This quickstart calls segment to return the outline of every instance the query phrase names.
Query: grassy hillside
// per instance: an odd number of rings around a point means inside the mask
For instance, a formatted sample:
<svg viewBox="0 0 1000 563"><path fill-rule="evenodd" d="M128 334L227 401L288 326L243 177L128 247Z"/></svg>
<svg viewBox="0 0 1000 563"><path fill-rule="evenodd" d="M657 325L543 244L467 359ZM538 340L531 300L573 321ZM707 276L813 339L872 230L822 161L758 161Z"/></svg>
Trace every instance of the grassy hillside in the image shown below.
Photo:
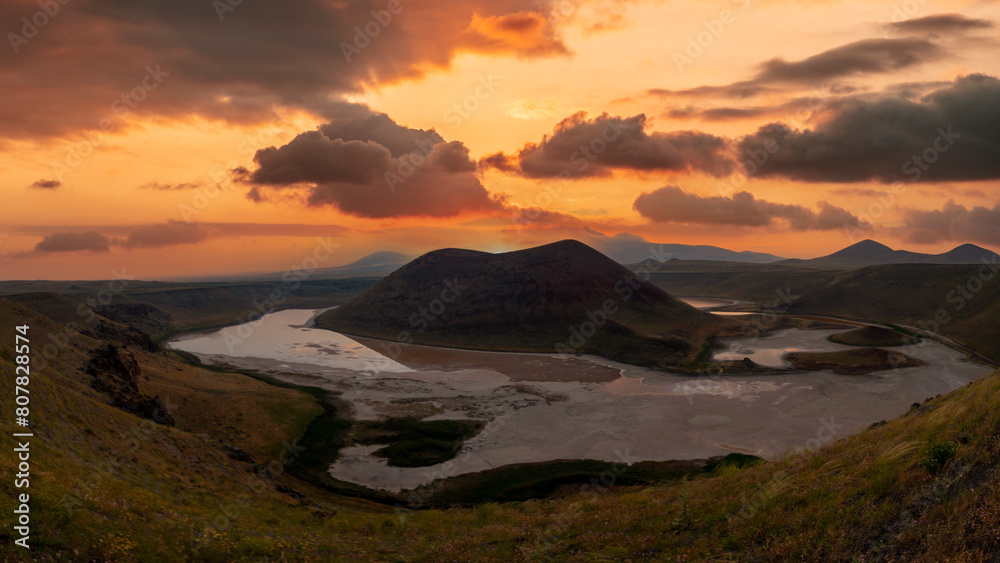
<svg viewBox="0 0 1000 563"><path fill-rule="evenodd" d="M63 322L81 322L89 318L76 312L79 306L98 310L104 315L140 328L157 340L179 332L230 325L272 309L329 307L346 301L375 282L377 278L360 278L329 280L298 280L292 277L289 283L276 282L238 283L194 283L150 282L135 280L109 281L26 281L0 282L0 295L16 295L19 301L38 308L41 313L51 312L62 317ZM138 306L155 307L160 313L152 321L134 310ZM57 306L52 304L56 293L61 301Z"/></svg>
<svg viewBox="0 0 1000 563"><path fill-rule="evenodd" d="M287 525L342 510L376 512L380 507L347 498L334 497L289 478L279 460L269 473L266 466L279 458L287 443L302 433L318 408L312 396L296 390L272 386L239 374L216 374L174 362L164 353L154 354L135 346L126 346L142 366L141 391L161 397L177 421L174 427L163 426L110 406L108 397L90 387L91 377L82 371L91 351L101 345L102 340L77 333L43 368L35 361L29 384L32 426L30 495L32 515L31 556L12 544L14 535L9 518L14 508L15 489L11 478L0 481L0 508L8 517L0 531L0 560L160 560L162 554L176 554L171 560L206 558L220 560L277 552L287 540L266 530L275 517L288 518ZM14 372L14 326L27 323L34 351L64 334L64 326L9 299L0 299L0 343L0 367L5 375ZM9 436L14 429L12 391L0 394L1 428ZM14 459L7 455L0 457L0 471L11 477L16 472ZM198 540L205 532L212 539L202 546ZM226 523L226 530L216 530L212 522Z"/></svg>

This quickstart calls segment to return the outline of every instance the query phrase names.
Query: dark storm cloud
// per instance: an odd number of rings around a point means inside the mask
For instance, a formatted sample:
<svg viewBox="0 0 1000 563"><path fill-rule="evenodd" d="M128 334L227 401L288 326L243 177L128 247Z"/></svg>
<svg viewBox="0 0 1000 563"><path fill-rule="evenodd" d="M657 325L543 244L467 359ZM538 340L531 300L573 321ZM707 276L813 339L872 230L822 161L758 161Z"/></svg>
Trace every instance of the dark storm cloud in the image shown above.
<svg viewBox="0 0 1000 563"><path fill-rule="evenodd" d="M819 213L799 205L775 203L757 199L748 192L739 192L729 196L702 196L687 193L677 186L667 186L652 192L641 194L634 203L634 209L647 219L662 223L688 223L758 227L774 226L777 219L787 221L788 227L794 231L839 229L846 226L857 227L862 224L857 217L843 209L822 201L818 203Z"/></svg>
<svg viewBox="0 0 1000 563"><path fill-rule="evenodd" d="M944 57L947 53L943 48L925 39L909 38L878 38L862 40L828 50L801 60L789 62L778 57L759 64L757 74L751 79L720 86L704 86L683 90L650 89L647 93L668 97L700 97L707 96L731 98L744 98L782 90L805 84L821 84L861 74L887 74Z"/></svg>
<svg viewBox="0 0 1000 563"><path fill-rule="evenodd" d="M308 206L333 206L345 213L370 218L413 216L449 217L468 211L496 211L502 208L501 203L487 192L476 174L476 164L470 159L468 148L458 141L446 142L435 132L409 128L397 124L385 115L372 112L362 106L340 109L339 118L321 126L318 130L302 133L284 146L262 149L255 154L256 169L247 173L246 182L255 185L246 196L253 201L264 201L267 190L302 189Z"/></svg>
<svg viewBox="0 0 1000 563"><path fill-rule="evenodd" d="M941 210L922 211L918 210L910 210L906 213L903 230L908 231L907 237L909 241L917 243L933 243L948 241L976 242L990 244L1000 244L1000 204L995 205L992 209L980 206L969 208L949 200Z"/></svg>
<svg viewBox="0 0 1000 563"><path fill-rule="evenodd" d="M626 118L604 114L588 120L585 113L580 112L561 121L550 135L546 135L540 143L528 143L514 155L498 153L481 159L482 165L534 178L562 177L573 178L610 175L614 169L641 171L698 171L718 176L728 174L732 169L731 162L724 156L728 148L725 139L693 130L665 133L645 131L646 117L642 114Z"/></svg>
<svg viewBox="0 0 1000 563"><path fill-rule="evenodd" d="M917 101L888 96L875 100L861 99L845 101L832 117L811 130L794 130L783 124L771 123L738 141L740 155L758 155L767 161L755 172L758 177L783 177L796 180L820 182L857 182L871 180L886 182L897 180L920 181L977 180L1000 178L1000 82L996 78L980 75L970 75L956 80L951 86L936 91Z"/></svg>
<svg viewBox="0 0 1000 563"><path fill-rule="evenodd" d="M535 0L460 0L443 9L437 5L389 0L297 0L289 2L241 2L230 10L216 10L231 3L190 0L159 2L115 0L78 0L66 5L40 29L24 28L21 22L39 9L35 2L0 2L0 18L17 38L2 52L5 84L4 101L0 107L1 137L34 138L98 129L102 119L110 120L109 131L122 124L121 118L140 114L179 118L195 115L241 123L263 122L271 118L277 106L293 107L324 114L333 101L368 84L382 84L420 76L431 69L447 67L457 52L511 53L520 56L548 56L567 52L548 19L546 5ZM159 80L146 79L151 67ZM394 14L387 11L390 3L398 8Z"/></svg>
<svg viewBox="0 0 1000 563"><path fill-rule="evenodd" d="M52 190L57 189L62 186L62 182L57 180L38 180L31 184L32 188Z"/></svg>
<svg viewBox="0 0 1000 563"><path fill-rule="evenodd" d="M55 233L45 236L42 241L38 242L34 248L34 252L38 253L59 252L84 251L101 252L108 251L111 243L109 238L96 231L73 231L69 232Z"/></svg>
<svg viewBox="0 0 1000 563"><path fill-rule="evenodd" d="M207 239L209 235L207 228L200 224L177 221L170 221L166 223L138 227L130 233L123 243L125 248L151 248L185 244L191 244L201 242Z"/></svg>
<svg viewBox="0 0 1000 563"><path fill-rule="evenodd" d="M995 27L991 21L982 19L974 19L955 13L938 14L920 18L916 18L893 23L888 26L893 30L904 33L928 33L932 34L947 33L960 33L972 30L989 29Z"/></svg>

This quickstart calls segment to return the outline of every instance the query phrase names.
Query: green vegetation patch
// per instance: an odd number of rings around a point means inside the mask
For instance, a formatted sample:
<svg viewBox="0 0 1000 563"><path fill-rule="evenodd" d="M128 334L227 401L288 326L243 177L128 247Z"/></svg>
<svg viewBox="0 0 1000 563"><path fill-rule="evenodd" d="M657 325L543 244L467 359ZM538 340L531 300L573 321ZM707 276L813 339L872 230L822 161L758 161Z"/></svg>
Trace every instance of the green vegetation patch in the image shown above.
<svg viewBox="0 0 1000 563"><path fill-rule="evenodd" d="M464 441L478 433L484 426L484 422L473 420L446 420L424 421L413 418L392 418L382 421L357 423L356 443L369 445L376 444L388 444L372 454L387 459L390 466L401 467L420 467L438 464L450 460L456 455Z"/></svg>
<svg viewBox="0 0 1000 563"><path fill-rule="evenodd" d="M938 474L955 456L959 448L959 444L949 441L944 442L932 442L928 448L921 462L922 466L932 475Z"/></svg>
<svg viewBox="0 0 1000 563"><path fill-rule="evenodd" d="M711 460L702 467L705 472L714 472L729 467L734 467L738 469L742 469L748 467L764 462L763 458L752 455L736 453L731 453L719 459L715 459Z"/></svg>
<svg viewBox="0 0 1000 563"><path fill-rule="evenodd" d="M899 330L875 326L861 326L845 332L834 334L828 338L831 342L855 346L877 347L886 346L900 346L918 343L921 339L914 335L905 333Z"/></svg>
<svg viewBox="0 0 1000 563"><path fill-rule="evenodd" d="M878 348L863 348L830 352L796 352L785 355L785 359L799 369L812 371L828 369L843 375L864 375L877 371L920 366L924 364L919 360L898 352L891 352Z"/></svg>

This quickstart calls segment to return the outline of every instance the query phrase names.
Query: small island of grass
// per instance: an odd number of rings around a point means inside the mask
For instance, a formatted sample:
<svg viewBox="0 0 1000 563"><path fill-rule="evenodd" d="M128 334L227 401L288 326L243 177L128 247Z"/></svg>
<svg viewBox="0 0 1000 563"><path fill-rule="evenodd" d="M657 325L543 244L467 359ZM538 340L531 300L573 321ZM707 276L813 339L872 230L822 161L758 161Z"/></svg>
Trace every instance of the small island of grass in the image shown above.
<svg viewBox="0 0 1000 563"><path fill-rule="evenodd" d="M851 330L830 336L829 340L836 343L855 346L871 347L894 346L899 346L917 343L921 339L917 337L884 327L867 325L858 327Z"/></svg>
<svg viewBox="0 0 1000 563"><path fill-rule="evenodd" d="M384 447L374 452L374 456L386 458L389 466L396 467L423 467L445 462L455 457L465 440L477 434L484 426L483 422L475 420L446 420L424 421L411 418L391 418L383 421L362 423L358 425L355 442L359 444L386 444Z"/></svg>
<svg viewBox="0 0 1000 563"><path fill-rule="evenodd" d="M866 375L873 372L898 368L916 367L924 364L919 360L898 352L892 352L877 348L863 348L830 352L794 352L786 355L785 359L799 369L812 371L829 369L836 373L844 375Z"/></svg>

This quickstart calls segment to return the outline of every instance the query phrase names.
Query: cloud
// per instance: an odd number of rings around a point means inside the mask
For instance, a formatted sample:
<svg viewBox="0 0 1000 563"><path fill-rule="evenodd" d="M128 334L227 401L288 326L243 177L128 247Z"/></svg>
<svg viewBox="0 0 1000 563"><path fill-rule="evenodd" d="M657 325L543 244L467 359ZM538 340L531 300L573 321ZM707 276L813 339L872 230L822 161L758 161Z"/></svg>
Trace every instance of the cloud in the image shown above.
<svg viewBox="0 0 1000 563"><path fill-rule="evenodd" d="M375 113L362 106L341 107L337 118L313 131L302 133L285 145L258 150L254 158L257 168L247 174L246 182L255 185L246 196L253 201L264 201L267 190L301 190L309 206L332 206L347 214L371 218L414 216L449 217L468 211L498 211L503 208L500 200L488 193L476 173L476 164L470 159L468 148L458 141L447 142L432 130L413 129L397 124L384 114Z"/></svg>
<svg viewBox="0 0 1000 563"><path fill-rule="evenodd" d="M131 232L123 242L123 246L130 249L139 248L153 248L184 244L191 244L201 242L208 238L209 233L207 228L199 224L171 220L166 223L138 227Z"/></svg>
<svg viewBox="0 0 1000 563"><path fill-rule="evenodd" d="M929 34L952 33L959 33L972 30L989 29L995 27L991 21L982 19L974 19L955 13L939 14L896 22L888 25L892 30L904 33L925 33Z"/></svg>
<svg viewBox="0 0 1000 563"><path fill-rule="evenodd" d="M255 203L261 203L269 201L263 190L258 186L254 186L245 194L245 198Z"/></svg>
<svg viewBox="0 0 1000 563"><path fill-rule="evenodd" d="M879 190L868 188L860 188L849 187L845 188L839 188L831 190L830 193L843 196L865 197L870 198L884 198L889 196L891 192L887 190Z"/></svg>
<svg viewBox="0 0 1000 563"><path fill-rule="evenodd" d="M161 191L178 191L193 190L201 188L201 184L193 182L189 182L172 184L168 184L156 182L151 182L139 186L139 189L143 189Z"/></svg>
<svg viewBox="0 0 1000 563"><path fill-rule="evenodd" d="M907 238L910 242L927 244L948 241L976 242L988 244L1000 244L1000 231L997 227L1000 223L1000 203L996 204L992 209L980 206L969 208L949 200L941 210L922 211L918 210L908 210L905 216L903 229L908 231Z"/></svg>
<svg viewBox="0 0 1000 563"><path fill-rule="evenodd" d="M874 100L856 99L843 102L829 118L811 130L796 130L778 122L770 124L737 141L740 156L758 155L757 161L767 159L756 171L757 177L781 177L808 182L917 181L937 181L994 179L1000 177L1000 137L996 134L1000 126L1000 82L996 78L980 75L969 75L958 79L948 87L934 91L917 102L889 95Z"/></svg>
<svg viewBox="0 0 1000 563"><path fill-rule="evenodd" d="M823 201L818 203L819 212L797 205L775 203L757 199L746 191L736 193L731 196L702 196L687 193L677 186L667 186L651 192L642 194L634 201L634 209L646 218L659 223L690 223L755 227L773 226L778 219L786 221L790 229L795 231L840 229L846 226L859 227L864 223L847 211Z"/></svg>
<svg viewBox="0 0 1000 563"><path fill-rule="evenodd" d="M353 232L347 227L331 224L273 223L230 223L191 223L203 227L211 236L244 237L274 236L289 237L344 236ZM66 231L96 231L108 237L112 245L119 244L133 232L153 225L121 225L77 226L72 225L64 227ZM17 225L11 227L12 233L21 236L31 236L46 237L51 234L51 226L43 225Z"/></svg>
<svg viewBox="0 0 1000 563"><path fill-rule="evenodd" d="M926 39L910 38L872 38L849 43L797 61L788 61L776 58L760 63L757 74L750 79L719 86L706 85L683 90L651 89L647 93L663 97L702 97L744 98L783 91L805 85L825 84L839 79L866 74L886 74L902 70L945 57L948 53L945 49ZM840 85L833 88L842 94Z"/></svg>
<svg viewBox="0 0 1000 563"><path fill-rule="evenodd" d="M110 120L109 131L136 115L183 119L194 115L241 124L262 123L272 119L276 108L291 108L323 115L331 102L369 87L412 79L449 66L458 53L469 52L526 57L558 56L568 52L548 14L536 0L456 0L443 9L438 4L379 0L267 2L206 2L202 0L180 0L150 4L112 0L77 0L60 11L37 38L21 31L21 19L39 8L33 3L0 2L0 21L17 22L9 31L21 38L4 62L4 83L23 85L17 88L5 88L0 120L4 125L0 137L33 139L97 130L102 120ZM159 70L160 81L147 80L147 67Z"/></svg>
<svg viewBox="0 0 1000 563"><path fill-rule="evenodd" d="M835 48L799 61L791 62L776 58L761 64L759 73L753 81L760 83L785 82L820 82L860 74L876 74L887 73L914 66L942 57L944 53L940 47L926 40L906 38L902 39L866 39Z"/></svg>
<svg viewBox="0 0 1000 563"><path fill-rule="evenodd" d="M34 253L64 252L79 251L104 252L108 251L111 243L110 239L96 231L73 231L69 232L55 233L45 236L42 241L38 242L34 248Z"/></svg>
<svg viewBox="0 0 1000 563"><path fill-rule="evenodd" d="M562 54L568 54L568 49L557 36L547 16L538 11L520 11L497 16L482 16L477 13L473 14L471 22L464 35L464 45L479 52L515 52L523 56L532 56Z"/></svg>
<svg viewBox="0 0 1000 563"><path fill-rule="evenodd" d="M70 252L79 251L106 252L113 248L136 249L146 249L200 243L215 236L238 237L346 237L352 232L349 228L337 225L319 225L268 223L189 223L178 221L168 221L164 223L134 226L110 225L91 228L83 227L67 227L65 232L51 233L49 226L15 226L14 230L18 235L42 237L33 250L6 255L13 258L23 258L54 252Z"/></svg>
<svg viewBox="0 0 1000 563"><path fill-rule="evenodd" d="M673 119L690 119L694 118L710 122L731 121L745 119L757 119L770 116L794 118L803 121L812 116L814 112L823 110L836 105L840 96L825 96L821 98L813 95L812 97L796 97L784 102L772 105L749 105L714 107L700 107L688 106L670 109L665 112L666 116Z"/></svg>
<svg viewBox="0 0 1000 563"><path fill-rule="evenodd" d="M326 138L347 141L373 142L389 150L390 155L397 158L408 153L426 151L429 146L445 141L435 130L415 129L399 125L384 113L374 112L364 105L343 103L334 105L326 114L330 121L317 128Z"/></svg>
<svg viewBox="0 0 1000 563"><path fill-rule="evenodd" d="M720 137L696 131L658 132L646 133L646 116L642 114L625 118L604 113L588 121L585 112L579 112L561 121L554 129L552 135L547 135L538 143L528 143L514 155L498 153L486 157L480 161L482 165L532 178L575 178L612 175L612 170L702 172L718 176L728 174L732 169L731 163L725 155L728 148L726 141Z"/></svg>
<svg viewBox="0 0 1000 563"><path fill-rule="evenodd" d="M32 183L31 188L54 190L62 186L62 182L57 180L41 180L41 179Z"/></svg>

